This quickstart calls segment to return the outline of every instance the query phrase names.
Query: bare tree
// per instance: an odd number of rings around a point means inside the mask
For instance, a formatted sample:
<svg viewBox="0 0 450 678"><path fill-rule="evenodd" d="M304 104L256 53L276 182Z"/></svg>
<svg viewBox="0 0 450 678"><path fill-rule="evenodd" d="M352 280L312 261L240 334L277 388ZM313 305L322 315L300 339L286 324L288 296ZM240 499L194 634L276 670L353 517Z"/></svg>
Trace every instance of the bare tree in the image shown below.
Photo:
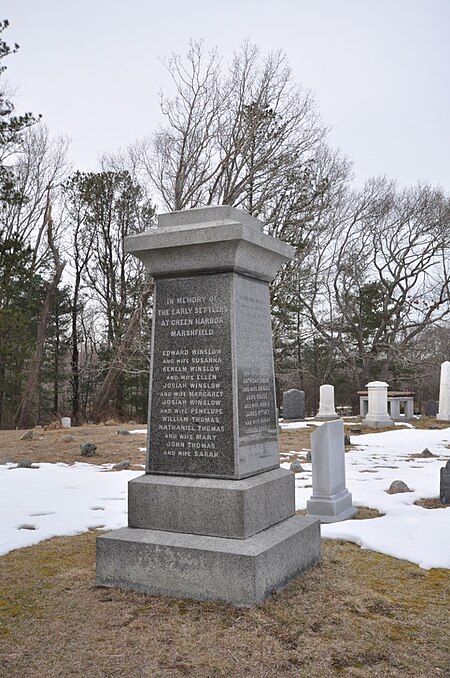
<svg viewBox="0 0 450 678"><path fill-rule="evenodd" d="M240 48L225 73L217 52L205 53L202 43L192 43L185 61L175 54L164 61L173 81L176 95L171 98L161 95L161 109L168 123L135 149L164 206L171 211L203 205L224 204L240 206L256 216L262 214L267 203L283 193L293 175L299 178L311 159L325 131L319 120L310 94L294 84L285 56L280 52L261 57L257 48L247 42Z"/></svg>
<svg viewBox="0 0 450 678"><path fill-rule="evenodd" d="M449 237L449 200L441 191L423 185L399 193L392 183L383 179L370 181L360 193L348 193L329 215L327 227L322 229L304 254L302 265L308 267L312 274L298 289L297 302L304 320L329 346L337 364L345 364L354 383L361 386L372 376L387 378L392 365L405 353L415 338L432 325L445 320L450 312L450 273L448 269Z"/></svg>

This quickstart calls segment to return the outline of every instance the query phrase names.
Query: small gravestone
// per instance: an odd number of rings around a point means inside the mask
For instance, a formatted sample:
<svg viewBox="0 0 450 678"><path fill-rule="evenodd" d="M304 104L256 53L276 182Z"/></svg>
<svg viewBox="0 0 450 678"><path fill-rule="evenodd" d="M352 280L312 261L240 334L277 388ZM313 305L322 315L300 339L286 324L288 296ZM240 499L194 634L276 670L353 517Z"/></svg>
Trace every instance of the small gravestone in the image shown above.
<svg viewBox="0 0 450 678"><path fill-rule="evenodd" d="M290 470L295 473L300 473L304 471L304 470L300 462L299 461L295 461L290 464Z"/></svg>
<svg viewBox="0 0 450 678"><path fill-rule="evenodd" d="M312 473L313 493L307 504L307 513L312 516L320 518L321 522L327 523L341 521L352 517L356 511L352 504L352 494L346 489L345 475L344 425L342 419L325 423L311 434L312 460Z"/></svg>
<svg viewBox="0 0 450 678"><path fill-rule="evenodd" d="M117 434L122 435L130 435L130 431L128 429L122 428L120 428L117 430Z"/></svg>
<svg viewBox="0 0 450 678"><path fill-rule="evenodd" d="M321 420L329 420L338 419L339 417L335 410L334 397L334 386L329 384L324 384L320 386L319 392L320 394L319 410L315 418Z"/></svg>
<svg viewBox="0 0 450 678"><path fill-rule="evenodd" d="M33 431L31 430L27 430L29 431L24 432L19 439L20 440L31 440L33 437Z"/></svg>
<svg viewBox="0 0 450 678"><path fill-rule="evenodd" d="M441 467L440 476L440 499L441 503L446 505L450 504L450 459L442 469Z"/></svg>
<svg viewBox="0 0 450 678"><path fill-rule="evenodd" d="M435 400L431 400L431 399L426 401L425 410L425 415L427 416L431 416L435 417L437 415L438 411L438 402Z"/></svg>
<svg viewBox="0 0 450 678"><path fill-rule="evenodd" d="M80 444L80 452L81 456L91 457L95 455L96 453L97 446L93 443L87 442Z"/></svg>
<svg viewBox="0 0 450 678"><path fill-rule="evenodd" d="M410 488L407 485L404 481L400 480L396 480L391 483L391 484L388 490L386 491L390 494L393 494L411 492Z"/></svg>
<svg viewBox="0 0 450 678"><path fill-rule="evenodd" d="M283 411L283 420L296 420L305 418L305 392L297 389L291 389L283 393L283 403L282 407Z"/></svg>

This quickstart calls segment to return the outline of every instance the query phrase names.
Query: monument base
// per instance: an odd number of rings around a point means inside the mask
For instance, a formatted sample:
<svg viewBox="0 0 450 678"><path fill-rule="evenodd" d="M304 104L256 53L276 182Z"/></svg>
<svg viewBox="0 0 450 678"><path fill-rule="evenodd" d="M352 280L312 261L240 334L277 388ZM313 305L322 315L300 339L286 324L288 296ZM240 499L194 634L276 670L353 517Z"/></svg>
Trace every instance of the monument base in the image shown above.
<svg viewBox="0 0 450 678"><path fill-rule="evenodd" d="M295 515L244 540L183 533L125 527L97 538L96 585L136 590L151 594L203 600L220 600L241 607L248 607L262 602L265 598L320 561L320 522L314 518Z"/></svg>
<svg viewBox="0 0 450 678"><path fill-rule="evenodd" d="M128 483L128 527L137 528L220 537L244 539L288 518L295 514L295 474L284 469L279 468L241 480L230 480L147 474L138 477Z"/></svg>
<svg viewBox="0 0 450 678"><path fill-rule="evenodd" d="M388 416L385 418L376 418L370 419L367 417L361 420L361 424L373 428L379 428L390 427L395 425L393 420Z"/></svg>
<svg viewBox="0 0 450 678"><path fill-rule="evenodd" d="M334 495L324 497L312 495L307 502L307 508L308 516L318 518L323 523L339 522L350 518L356 513L357 509L352 504L352 494L347 489Z"/></svg>
<svg viewBox="0 0 450 678"><path fill-rule="evenodd" d="M450 413L440 414L439 413L436 415L436 419L442 421L450 421Z"/></svg>
<svg viewBox="0 0 450 678"><path fill-rule="evenodd" d="M317 414L314 418L314 420L324 421L328 421L337 420L341 418L339 415L335 414L325 414L321 415Z"/></svg>

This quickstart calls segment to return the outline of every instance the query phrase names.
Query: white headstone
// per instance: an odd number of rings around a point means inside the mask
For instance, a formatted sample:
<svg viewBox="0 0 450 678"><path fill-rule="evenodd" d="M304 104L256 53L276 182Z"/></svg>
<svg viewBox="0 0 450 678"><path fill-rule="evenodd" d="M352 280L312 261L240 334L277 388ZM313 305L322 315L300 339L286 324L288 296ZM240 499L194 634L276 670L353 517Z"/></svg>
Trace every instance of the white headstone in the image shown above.
<svg viewBox="0 0 450 678"><path fill-rule="evenodd" d="M352 504L352 496L347 489L345 483L345 459L344 436L344 424L342 420L325 422L311 434L311 446L313 494L307 503L307 509L308 515L320 518L321 522L335 522L344 520L351 517L356 511Z"/></svg>
<svg viewBox="0 0 450 678"><path fill-rule="evenodd" d="M70 428L71 426L71 418L69 417L62 417L61 420L61 424L63 428Z"/></svg>
<svg viewBox="0 0 450 678"><path fill-rule="evenodd" d="M320 398L319 409L318 413L315 418L318 419L329 420L338 419L339 417L335 410L334 397L334 385L325 384L320 386Z"/></svg>
<svg viewBox="0 0 450 678"><path fill-rule="evenodd" d="M450 421L450 361L445 361L441 366L440 384L439 403L439 410L437 416L437 420Z"/></svg>
<svg viewBox="0 0 450 678"><path fill-rule="evenodd" d="M393 422L388 412L387 405L387 392L388 386L387 382L376 381L372 382L369 382L366 386L368 390L368 411L366 417L361 421L368 426L376 428L388 426L392 426Z"/></svg>

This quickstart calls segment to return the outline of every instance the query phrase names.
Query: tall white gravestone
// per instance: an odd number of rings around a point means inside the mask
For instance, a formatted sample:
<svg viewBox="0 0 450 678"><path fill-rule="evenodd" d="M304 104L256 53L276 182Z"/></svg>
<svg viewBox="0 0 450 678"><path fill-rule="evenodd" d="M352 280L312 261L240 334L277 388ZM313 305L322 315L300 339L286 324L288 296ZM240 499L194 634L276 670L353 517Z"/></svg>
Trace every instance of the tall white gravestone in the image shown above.
<svg viewBox="0 0 450 678"><path fill-rule="evenodd" d="M439 405L438 413L436 419L444 421L450 421L450 361L445 361L441 366L440 382Z"/></svg>
<svg viewBox="0 0 450 678"><path fill-rule="evenodd" d="M368 411L366 416L362 421L362 423L370 427L377 428L392 426L393 422L388 412L387 405L387 394L388 386L387 382L375 381L373 382L369 382L366 386L368 390Z"/></svg>
<svg viewBox="0 0 450 678"><path fill-rule="evenodd" d="M128 526L97 539L97 584L166 595L199 599L219 599L242 607L256 604L320 559L320 533L318 520L295 515L295 474L280 468L276 417L269 284L280 266L294 255L290 246L262 232L262 223L244 212L228 206L187 210L159 216L157 229L127 238L126 248L142 260L155 281L146 473L128 483Z"/></svg>
<svg viewBox="0 0 450 678"><path fill-rule="evenodd" d="M311 448L313 493L307 504L308 515L320 518L321 522L338 522L349 518L357 511L352 505L352 494L346 489L345 478L345 458L344 435L344 424L342 420L325 422L311 434Z"/></svg>
<svg viewBox="0 0 450 678"><path fill-rule="evenodd" d="M335 410L334 395L334 385L324 384L320 386L319 393L320 393L319 400L319 410L315 418L321 420L328 420L339 419L339 417Z"/></svg>

